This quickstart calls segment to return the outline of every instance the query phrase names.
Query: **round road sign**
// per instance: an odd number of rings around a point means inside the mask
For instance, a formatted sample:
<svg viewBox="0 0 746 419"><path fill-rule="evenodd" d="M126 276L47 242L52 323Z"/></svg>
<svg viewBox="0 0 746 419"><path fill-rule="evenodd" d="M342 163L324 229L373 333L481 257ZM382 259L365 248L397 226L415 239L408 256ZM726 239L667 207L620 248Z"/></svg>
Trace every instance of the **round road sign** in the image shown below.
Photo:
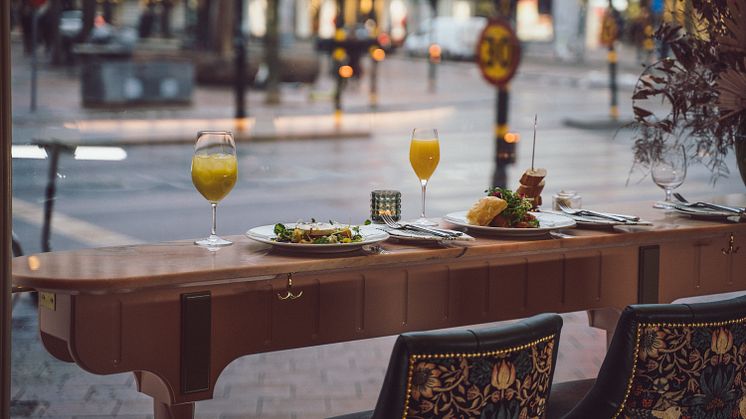
<svg viewBox="0 0 746 419"><path fill-rule="evenodd" d="M514 31L507 22L499 20L491 20L484 29L477 44L476 59L483 76L489 83L499 86L507 83L514 75L520 60L520 44Z"/></svg>

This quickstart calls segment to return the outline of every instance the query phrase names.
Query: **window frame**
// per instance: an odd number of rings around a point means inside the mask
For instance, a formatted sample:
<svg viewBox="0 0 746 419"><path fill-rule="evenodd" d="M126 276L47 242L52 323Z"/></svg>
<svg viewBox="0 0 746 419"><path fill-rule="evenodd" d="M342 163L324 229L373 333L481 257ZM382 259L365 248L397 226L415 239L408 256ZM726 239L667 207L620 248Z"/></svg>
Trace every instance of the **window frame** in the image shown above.
<svg viewBox="0 0 746 419"><path fill-rule="evenodd" d="M11 320L11 235L12 224L11 211L12 190L11 175L11 143L12 127L10 63L10 2L3 1L0 7L0 156L2 162L0 166L0 200L2 207L2 219L0 223L0 235L2 239L0 243L0 302L0 418L8 418L10 414L10 380Z"/></svg>

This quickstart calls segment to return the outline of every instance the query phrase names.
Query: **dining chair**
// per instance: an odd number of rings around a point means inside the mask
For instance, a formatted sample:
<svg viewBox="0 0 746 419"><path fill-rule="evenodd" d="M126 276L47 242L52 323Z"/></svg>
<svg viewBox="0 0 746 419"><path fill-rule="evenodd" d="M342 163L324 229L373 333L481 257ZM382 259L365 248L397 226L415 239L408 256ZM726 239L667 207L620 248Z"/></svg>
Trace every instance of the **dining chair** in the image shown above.
<svg viewBox="0 0 746 419"><path fill-rule="evenodd" d="M626 308L620 318L608 351L596 380L555 384L548 408L548 417L565 419L650 418L678 419L683 418L746 418L746 296L727 300L693 304L632 305ZM585 393L584 388L588 393L577 397L578 403L566 414L560 410L570 405L567 395Z"/></svg>
<svg viewBox="0 0 746 419"><path fill-rule="evenodd" d="M556 361L562 318L555 314L541 314L518 322L493 328L405 333L399 336L394 347L375 410L340 416L334 419L449 418L526 418L544 417Z"/></svg>

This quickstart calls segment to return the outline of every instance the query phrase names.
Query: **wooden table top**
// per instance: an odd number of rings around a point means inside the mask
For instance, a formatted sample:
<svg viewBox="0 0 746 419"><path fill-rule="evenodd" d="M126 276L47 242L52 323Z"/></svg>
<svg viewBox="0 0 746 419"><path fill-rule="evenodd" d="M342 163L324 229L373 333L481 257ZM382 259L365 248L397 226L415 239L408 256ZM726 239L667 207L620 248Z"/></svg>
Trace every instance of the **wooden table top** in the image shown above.
<svg viewBox="0 0 746 419"><path fill-rule="evenodd" d="M416 263L448 262L449 260L561 252L574 249L650 244L690 237L703 237L737 231L746 233L746 223L727 223L691 219L651 208L651 202L640 203L613 205L613 212L635 214L653 223L653 226L624 226L612 229L567 229L562 231L575 237L560 239L499 238L475 235L476 240L451 242L443 245L425 245L389 240L381 244L381 252L359 251L337 254L304 254L278 250L269 245L256 242L243 236L229 237L235 244L214 252L195 245L190 240L140 245L133 245L43 253L13 258L12 270L14 286L66 293L104 293L125 292L152 287L176 287L213 283L269 279L289 273L303 273L336 270L378 268ZM735 200L727 200L731 205L746 201L746 194ZM598 209L611 211L612 207Z"/></svg>

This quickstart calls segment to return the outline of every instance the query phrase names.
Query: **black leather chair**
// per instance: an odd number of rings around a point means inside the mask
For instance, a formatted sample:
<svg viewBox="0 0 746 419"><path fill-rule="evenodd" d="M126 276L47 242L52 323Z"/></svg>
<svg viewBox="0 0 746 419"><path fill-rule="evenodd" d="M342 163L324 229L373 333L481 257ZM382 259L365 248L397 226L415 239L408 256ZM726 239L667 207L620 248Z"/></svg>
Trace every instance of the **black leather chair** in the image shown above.
<svg viewBox="0 0 746 419"><path fill-rule="evenodd" d="M746 418L746 296L728 300L694 304L633 305L626 308L620 318L610 346L595 383L587 381L555 384L549 403L548 418L581 419L633 418L706 418L711 419ZM573 404L568 394L580 402L568 413L560 411ZM577 395L590 387L585 397Z"/></svg>
<svg viewBox="0 0 746 419"><path fill-rule="evenodd" d="M396 341L375 410L342 416L334 419L447 418L495 418L544 417L547 399L550 393L562 324L561 316L553 314L543 314L508 325L489 329L403 333Z"/></svg>

